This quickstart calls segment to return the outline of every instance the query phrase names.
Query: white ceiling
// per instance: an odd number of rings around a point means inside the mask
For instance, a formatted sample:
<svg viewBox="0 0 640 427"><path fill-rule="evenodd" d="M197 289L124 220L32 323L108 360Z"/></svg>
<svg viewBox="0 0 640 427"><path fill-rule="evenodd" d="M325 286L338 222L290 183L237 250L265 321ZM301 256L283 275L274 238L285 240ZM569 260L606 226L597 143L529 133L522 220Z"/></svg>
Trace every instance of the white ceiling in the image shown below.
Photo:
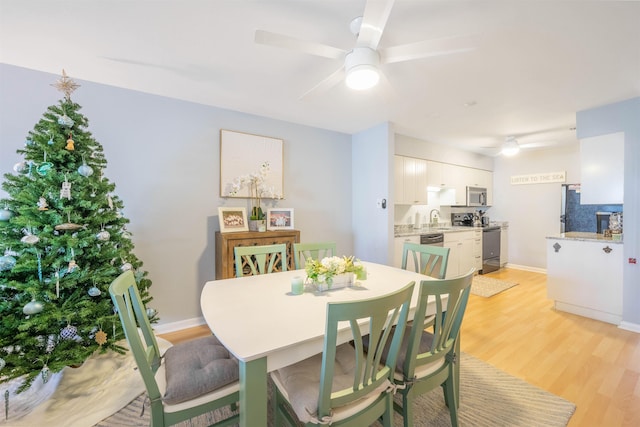
<svg viewBox="0 0 640 427"><path fill-rule="evenodd" d="M396 0L380 43L381 48L443 37L467 35L473 51L382 66L389 83L368 92L355 92L340 84L322 93L300 99L301 95L341 66L341 62L254 43L255 30L261 29L349 50L356 42L348 27L352 18L362 15L366 0L234 0L60 1L0 0L0 62L57 74L64 68L71 77L352 134L389 120L400 134L489 154L493 152L482 147L499 145L508 134L518 136L521 143L548 142L567 144L576 142L574 127L576 111L640 96L640 1L452 1Z"/></svg>

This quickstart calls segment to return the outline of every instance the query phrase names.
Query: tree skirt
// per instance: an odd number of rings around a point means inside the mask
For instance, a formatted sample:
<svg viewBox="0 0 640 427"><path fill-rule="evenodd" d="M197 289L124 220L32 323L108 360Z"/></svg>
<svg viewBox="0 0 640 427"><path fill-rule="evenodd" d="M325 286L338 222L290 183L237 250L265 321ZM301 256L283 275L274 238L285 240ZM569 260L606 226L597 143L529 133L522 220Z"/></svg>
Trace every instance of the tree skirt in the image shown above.
<svg viewBox="0 0 640 427"><path fill-rule="evenodd" d="M136 366L133 356L128 352L124 356L114 352L109 352L102 354L98 354L86 360L80 368L64 368L61 372L51 375L45 384L39 376L30 389L16 395L14 391L19 387L21 381L15 380L0 386L0 392L4 402L4 394L6 389L10 390L8 420L3 413L0 419L0 426L23 427L44 426L87 427L95 424L123 408L145 390L144 384ZM172 345L167 341L158 337L158 344L163 352Z"/></svg>
<svg viewBox="0 0 640 427"><path fill-rule="evenodd" d="M501 280L480 275L476 275L473 279L471 290L472 294L484 297L490 297L505 290L517 285L517 283L513 282L509 282Z"/></svg>

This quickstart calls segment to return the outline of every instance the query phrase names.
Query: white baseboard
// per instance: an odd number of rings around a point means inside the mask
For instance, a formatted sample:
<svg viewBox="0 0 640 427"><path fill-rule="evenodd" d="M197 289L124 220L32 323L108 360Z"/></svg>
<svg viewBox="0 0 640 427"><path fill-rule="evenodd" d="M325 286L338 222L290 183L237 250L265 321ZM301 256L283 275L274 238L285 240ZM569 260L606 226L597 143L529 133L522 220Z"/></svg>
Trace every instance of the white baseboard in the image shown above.
<svg viewBox="0 0 640 427"><path fill-rule="evenodd" d="M202 316L197 318L187 319L179 321L173 322L154 325L153 326L154 331L158 334L163 334L177 331L194 327L206 324Z"/></svg>
<svg viewBox="0 0 640 427"><path fill-rule="evenodd" d="M618 328L633 332L640 333L640 324L623 321L619 324Z"/></svg>
<svg viewBox="0 0 640 427"><path fill-rule="evenodd" d="M520 270L536 272L546 274L547 270L543 268L534 267L522 265L508 263L504 266L507 268L516 269Z"/></svg>

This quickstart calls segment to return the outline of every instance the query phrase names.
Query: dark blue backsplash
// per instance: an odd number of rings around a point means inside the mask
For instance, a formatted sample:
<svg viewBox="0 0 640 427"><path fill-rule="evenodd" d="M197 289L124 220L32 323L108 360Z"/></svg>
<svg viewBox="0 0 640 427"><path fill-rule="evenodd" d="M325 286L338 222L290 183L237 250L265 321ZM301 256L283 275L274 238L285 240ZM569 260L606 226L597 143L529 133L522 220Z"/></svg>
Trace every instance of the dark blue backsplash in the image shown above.
<svg viewBox="0 0 640 427"><path fill-rule="evenodd" d="M572 231L585 232L597 232L596 212L604 211L607 212L623 212L623 205L619 204L615 205L580 205L580 193L568 188L566 195L565 228L566 232Z"/></svg>

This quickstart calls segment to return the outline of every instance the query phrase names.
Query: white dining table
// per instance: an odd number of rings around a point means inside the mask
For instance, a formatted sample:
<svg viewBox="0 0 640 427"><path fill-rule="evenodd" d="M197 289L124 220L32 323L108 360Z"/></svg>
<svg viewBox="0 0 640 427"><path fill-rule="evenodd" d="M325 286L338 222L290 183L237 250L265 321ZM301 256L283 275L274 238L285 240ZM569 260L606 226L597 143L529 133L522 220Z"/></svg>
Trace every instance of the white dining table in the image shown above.
<svg viewBox="0 0 640 427"><path fill-rule="evenodd" d="M325 331L326 309L327 303L357 300L387 295L414 280L416 284L411 304L412 312L417 304L420 280L430 280L431 277L405 270L375 263L363 262L367 271L367 280L356 280L354 286L320 292L312 290L313 286L308 286L302 295L291 294L291 281L296 275L306 279L305 270L295 270L261 275L210 281L206 283L201 294L201 307L204 318L210 329L234 356L239 360L240 376L240 426L245 427L259 427L267 425L267 389L268 373L295 363L322 352ZM350 338L350 329L346 325L339 335L340 342L347 342ZM435 312L435 305L427 308L428 314Z"/></svg>

